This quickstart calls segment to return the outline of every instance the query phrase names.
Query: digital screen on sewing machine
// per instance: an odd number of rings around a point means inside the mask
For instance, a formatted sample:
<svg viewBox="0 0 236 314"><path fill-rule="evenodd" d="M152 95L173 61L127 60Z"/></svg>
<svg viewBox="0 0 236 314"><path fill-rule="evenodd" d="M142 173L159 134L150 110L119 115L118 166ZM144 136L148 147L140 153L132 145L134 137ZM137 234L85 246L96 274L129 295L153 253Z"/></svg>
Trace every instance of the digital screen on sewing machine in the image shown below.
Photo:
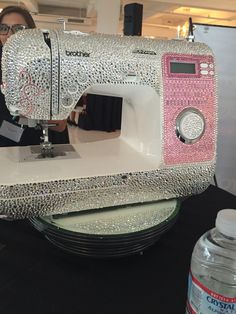
<svg viewBox="0 0 236 314"><path fill-rule="evenodd" d="M173 73L185 73L194 74L196 73L195 64L193 63L184 63L174 62L170 62L170 72Z"/></svg>

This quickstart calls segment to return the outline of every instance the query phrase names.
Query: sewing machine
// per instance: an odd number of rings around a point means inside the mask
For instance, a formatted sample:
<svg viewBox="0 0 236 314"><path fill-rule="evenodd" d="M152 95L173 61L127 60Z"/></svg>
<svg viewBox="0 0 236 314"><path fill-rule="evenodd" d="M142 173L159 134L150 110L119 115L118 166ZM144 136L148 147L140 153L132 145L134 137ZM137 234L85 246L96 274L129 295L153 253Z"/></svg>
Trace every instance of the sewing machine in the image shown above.
<svg viewBox="0 0 236 314"><path fill-rule="evenodd" d="M3 90L8 108L12 114L27 117L29 125L42 124L47 131L46 121L66 119L84 92L123 97L121 135L117 139L74 145L62 145L54 158L38 158L41 147L13 147L0 149L1 176L0 181L0 214L13 218L40 216L119 206L126 204L139 204L162 200L175 199L202 192L209 185L215 169L216 141L216 79L214 58L211 50L204 44L174 40L165 41L132 37L93 35L55 31L26 30L13 35L4 47L2 68L3 72Z"/></svg>

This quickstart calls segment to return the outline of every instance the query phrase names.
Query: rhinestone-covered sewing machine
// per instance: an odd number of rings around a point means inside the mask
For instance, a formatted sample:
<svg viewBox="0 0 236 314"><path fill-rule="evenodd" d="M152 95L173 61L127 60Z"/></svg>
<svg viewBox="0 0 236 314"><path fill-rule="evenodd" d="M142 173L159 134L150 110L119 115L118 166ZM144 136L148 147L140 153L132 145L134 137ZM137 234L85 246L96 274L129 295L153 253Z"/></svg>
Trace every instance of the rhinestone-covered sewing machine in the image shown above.
<svg viewBox="0 0 236 314"><path fill-rule="evenodd" d="M36 124L51 120L66 119L84 92L90 92L123 97L121 136L117 139L73 145L74 156L70 158L70 154L65 146L65 155L47 159L31 158L34 148L30 147L1 148L0 160L2 168L0 182L0 214L15 218L41 216L130 204L177 198L202 192L209 184L215 169L216 135L216 81L214 57L211 50L204 44L179 41L166 41L129 37L98 35L76 34L55 31L25 30L11 37L3 49L3 89L8 107L12 114L25 116Z"/></svg>

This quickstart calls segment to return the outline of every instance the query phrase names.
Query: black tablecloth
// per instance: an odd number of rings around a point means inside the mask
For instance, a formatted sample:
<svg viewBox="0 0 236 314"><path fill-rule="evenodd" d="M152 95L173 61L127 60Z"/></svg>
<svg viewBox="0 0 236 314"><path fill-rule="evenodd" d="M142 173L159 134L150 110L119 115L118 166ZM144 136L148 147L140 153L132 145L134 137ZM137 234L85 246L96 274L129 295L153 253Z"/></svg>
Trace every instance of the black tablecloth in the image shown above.
<svg viewBox="0 0 236 314"><path fill-rule="evenodd" d="M172 229L162 236L160 240L152 247L147 250L141 255L137 255L120 259L102 260L68 256L52 245L26 221L16 221L12 222L0 221L0 243L5 245L2 249L0 244L0 314L7 314L96 314L184 314L187 289L187 280L192 250L197 240L204 232L213 227L217 211L224 208L236 208L236 197L212 185L201 195L190 197L183 202L178 220Z"/></svg>

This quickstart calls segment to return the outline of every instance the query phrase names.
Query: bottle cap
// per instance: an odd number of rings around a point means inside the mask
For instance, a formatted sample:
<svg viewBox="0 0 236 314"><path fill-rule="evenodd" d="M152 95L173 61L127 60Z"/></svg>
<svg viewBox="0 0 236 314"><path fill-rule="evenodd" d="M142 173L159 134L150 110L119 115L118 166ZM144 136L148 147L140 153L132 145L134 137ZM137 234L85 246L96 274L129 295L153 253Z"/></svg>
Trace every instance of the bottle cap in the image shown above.
<svg viewBox="0 0 236 314"><path fill-rule="evenodd" d="M218 231L227 236L231 237L236 238L236 209L224 209L220 211L219 211L217 215L216 222L216 227L218 230Z"/></svg>

